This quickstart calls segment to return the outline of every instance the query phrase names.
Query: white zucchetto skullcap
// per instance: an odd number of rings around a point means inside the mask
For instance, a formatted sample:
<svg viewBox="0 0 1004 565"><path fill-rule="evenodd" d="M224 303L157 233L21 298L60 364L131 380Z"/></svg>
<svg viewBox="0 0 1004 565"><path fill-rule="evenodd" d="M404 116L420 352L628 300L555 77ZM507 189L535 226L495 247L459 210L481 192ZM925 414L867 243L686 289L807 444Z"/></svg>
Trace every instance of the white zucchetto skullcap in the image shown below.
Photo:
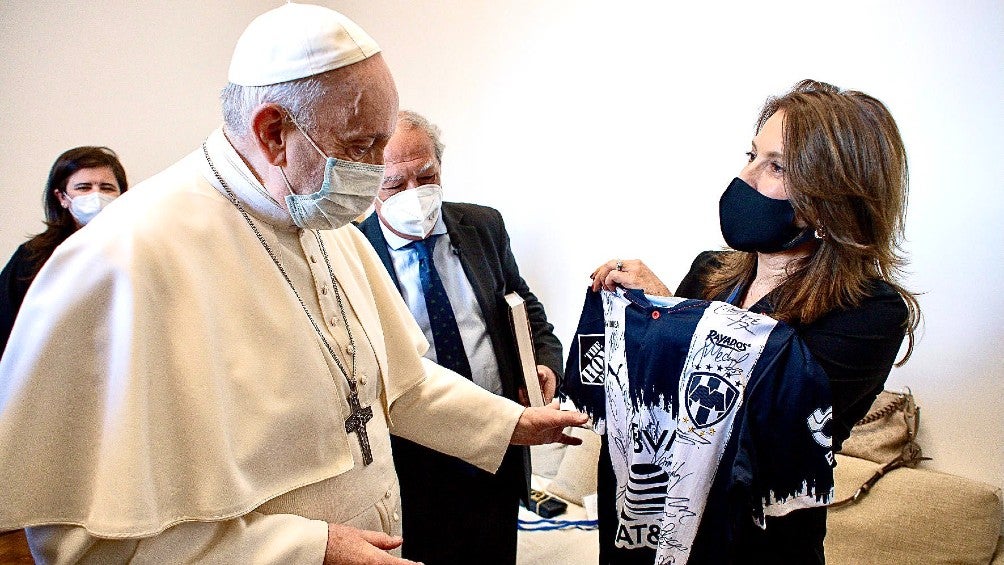
<svg viewBox="0 0 1004 565"><path fill-rule="evenodd" d="M234 51L228 75L229 82L243 86L264 86L312 76L361 61L379 52L379 46L361 27L339 12L320 6L303 4L288 3L255 18L239 38Z"/></svg>

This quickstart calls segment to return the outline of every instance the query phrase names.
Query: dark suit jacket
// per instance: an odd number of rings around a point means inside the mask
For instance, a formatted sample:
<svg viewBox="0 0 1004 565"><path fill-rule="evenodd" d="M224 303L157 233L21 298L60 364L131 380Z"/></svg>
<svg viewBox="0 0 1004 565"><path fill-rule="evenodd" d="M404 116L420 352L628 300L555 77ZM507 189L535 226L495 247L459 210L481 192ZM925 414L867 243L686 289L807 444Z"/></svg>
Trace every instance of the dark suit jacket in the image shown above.
<svg viewBox="0 0 1004 565"><path fill-rule="evenodd" d="M404 470L400 475L406 541L402 549L404 557L432 564L476 562L486 565L511 565L516 562L517 497L527 501L530 476L530 453L527 447L510 446L495 476L476 470L459 461L398 438L393 438L395 463ZM485 320L485 326L497 359L503 395L517 400L519 387L525 385L505 294L517 292L526 302L537 362L551 368L560 380L562 372L561 346L544 314L544 309L519 274L502 218L496 210L471 204L443 203L443 221ZM378 216L372 214L357 227L369 241L400 289L401 285Z"/></svg>
<svg viewBox="0 0 1004 565"><path fill-rule="evenodd" d="M518 401L518 388L524 385L517 348L504 295L516 291L526 302L537 362L552 369L560 381L563 374L562 347L546 317L544 309L521 276L510 248L510 241L500 213L493 208L467 203L444 202L442 206L443 219L452 244L458 252L460 261L481 309L498 364L504 396ZM371 243L396 284L400 287L377 214L373 213L358 226ZM525 467L524 474L528 477L530 469Z"/></svg>

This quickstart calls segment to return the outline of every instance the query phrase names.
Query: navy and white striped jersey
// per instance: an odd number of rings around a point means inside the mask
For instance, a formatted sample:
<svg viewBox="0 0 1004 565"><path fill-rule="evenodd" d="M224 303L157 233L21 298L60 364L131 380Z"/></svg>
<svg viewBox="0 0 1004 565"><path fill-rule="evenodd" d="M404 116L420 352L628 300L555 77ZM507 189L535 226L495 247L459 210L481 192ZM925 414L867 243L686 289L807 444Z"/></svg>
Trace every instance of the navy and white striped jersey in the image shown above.
<svg viewBox="0 0 1004 565"><path fill-rule="evenodd" d="M765 527L765 516L781 516L800 508L823 506L831 500L833 487L830 423L832 414L828 381L792 328L774 319L721 302L649 297L637 291L587 292L578 328L570 348L561 392L592 417L596 431L605 436L612 473L599 473L616 481L613 500L599 500L600 505L615 505L615 512L601 512L602 547L611 563L687 563L700 529L701 539L722 545L721 551L702 548L696 553L726 555L735 525L743 521Z"/></svg>

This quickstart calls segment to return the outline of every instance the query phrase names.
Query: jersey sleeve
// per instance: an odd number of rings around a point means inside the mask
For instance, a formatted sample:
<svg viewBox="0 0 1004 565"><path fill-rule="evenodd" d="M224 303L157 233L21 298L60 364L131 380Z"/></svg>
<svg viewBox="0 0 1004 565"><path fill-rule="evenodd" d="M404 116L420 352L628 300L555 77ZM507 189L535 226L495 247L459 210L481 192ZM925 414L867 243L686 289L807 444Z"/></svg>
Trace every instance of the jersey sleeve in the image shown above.
<svg viewBox="0 0 1004 565"><path fill-rule="evenodd" d="M604 378L606 370L606 361L604 349L604 314L601 293L587 289L583 303L583 307L575 334L569 342L569 352L566 362L564 374L559 391L561 398L571 400L577 408L590 416L595 424L605 419L605 401Z"/></svg>
<svg viewBox="0 0 1004 565"><path fill-rule="evenodd" d="M778 347L768 347L776 353L759 359L757 370L760 376L747 393L747 414L740 432L739 447L733 469L733 487L744 493L752 509L754 520L763 527L766 516L783 516L797 509L824 506L831 501L833 494L832 409L830 391L826 375L791 328L783 326L770 337Z"/></svg>
<svg viewBox="0 0 1004 565"><path fill-rule="evenodd" d="M800 329L799 333L815 359L826 373L832 389L834 414L834 450L838 451L855 423L865 415L877 395L883 388L904 338L908 311L904 300L888 285L880 285L860 306L851 309L834 311Z"/></svg>

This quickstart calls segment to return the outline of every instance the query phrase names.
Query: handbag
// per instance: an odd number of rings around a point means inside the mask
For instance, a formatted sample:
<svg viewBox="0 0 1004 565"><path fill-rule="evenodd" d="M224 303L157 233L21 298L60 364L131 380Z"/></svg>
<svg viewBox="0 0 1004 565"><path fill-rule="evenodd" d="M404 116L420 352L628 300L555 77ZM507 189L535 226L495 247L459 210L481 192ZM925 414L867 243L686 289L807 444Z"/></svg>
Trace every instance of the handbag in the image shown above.
<svg viewBox="0 0 1004 565"><path fill-rule="evenodd" d="M841 454L864 459L883 465L849 497L829 504L830 509L858 502L887 472L900 467L913 467L921 461L931 458L922 456L922 449L916 441L921 411L908 387L901 391L882 390L876 398L865 417L857 422L842 447Z"/></svg>

